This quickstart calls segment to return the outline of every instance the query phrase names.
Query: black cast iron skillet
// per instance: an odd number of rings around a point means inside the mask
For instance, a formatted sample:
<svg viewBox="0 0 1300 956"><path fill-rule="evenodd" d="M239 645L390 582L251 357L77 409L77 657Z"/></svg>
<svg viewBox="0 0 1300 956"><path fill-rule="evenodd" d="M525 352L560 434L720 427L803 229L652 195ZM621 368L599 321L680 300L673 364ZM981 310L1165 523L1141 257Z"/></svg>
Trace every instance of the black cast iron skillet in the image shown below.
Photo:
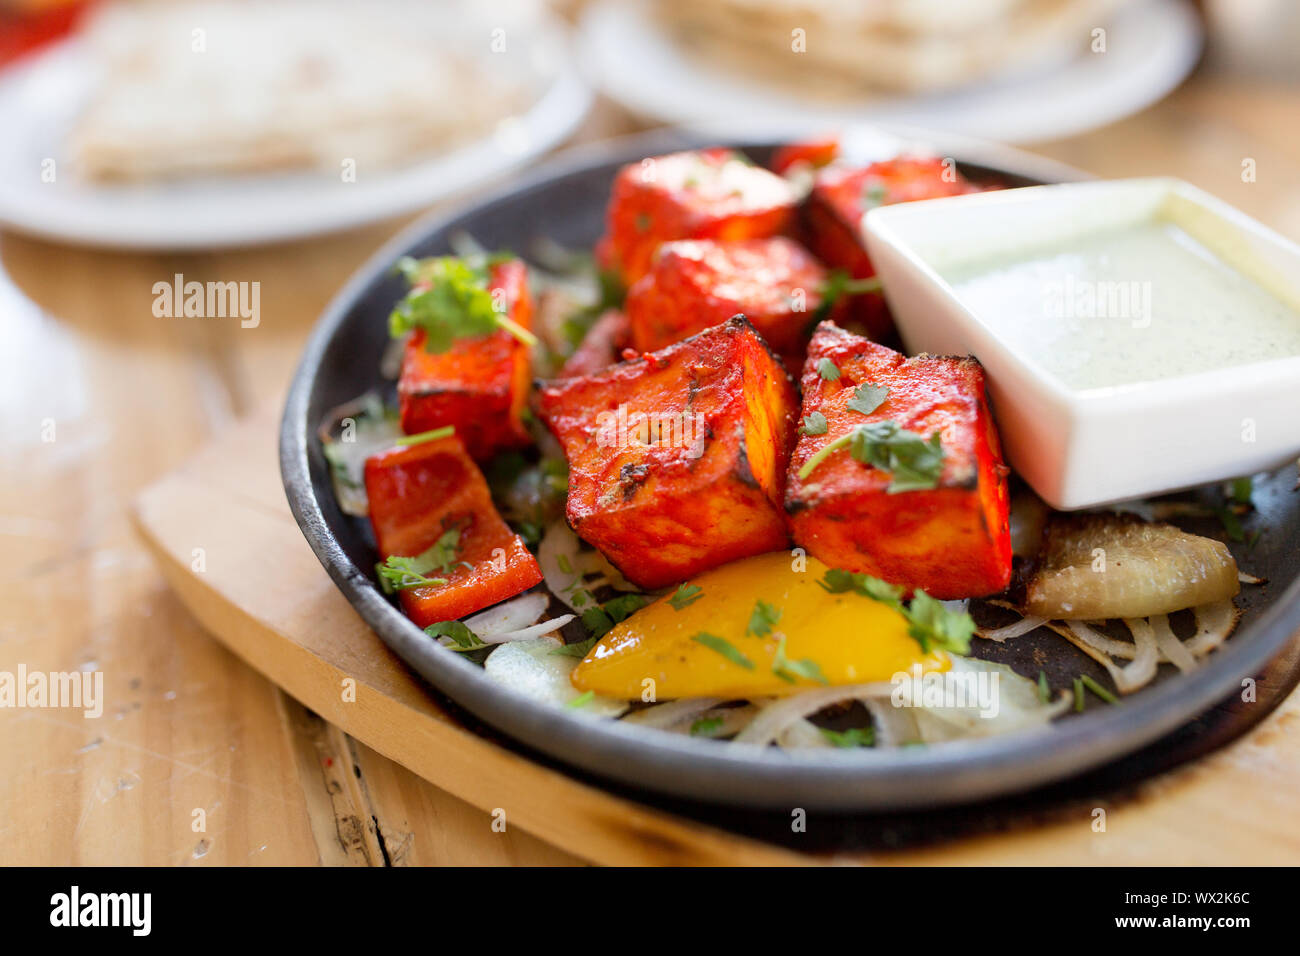
<svg viewBox="0 0 1300 956"><path fill-rule="evenodd" d="M315 430L328 410L380 384L379 363L387 338L386 316L405 289L391 268L399 256L449 254L449 236L466 231L488 248L508 248L524 254L540 236L574 249L588 249L600 235L612 177L620 165L675 149L717 144L691 132L662 131L568 152L521 181L458 212L437 215L416 224L381 249L338 293L313 331L289 393L280 435L281 472L294 516L320 561L363 618L406 663L453 701L489 725L552 759L630 787L708 803L771 809L797 807L824 811L915 810L1018 793L1075 776L1134 752L1183 726L1239 690L1284 648L1300 626L1300 494L1292 493L1292 471L1256 482L1256 510L1245 530L1262 532L1253 546L1233 545L1240 566L1272 582L1265 588L1246 588L1238 599L1245 616L1235 635L1191 674L1181 675L1164 665L1159 680L1114 706L1098 705L1041 729L1002 737L922 747L794 752L744 747L660 732L546 707L512 694L490 681L479 666L437 646L379 591L371 574L376 558L363 521L341 514ZM924 142L957 160L962 173L977 181L997 181L1012 186L1081 178L1077 171L1003 147L926 136ZM1082 672L1104 681L1100 667L1055 636L1039 632L1002 645L976 640L976 655L1008 663L1031 678L1043 667L1057 689ZM733 142L760 163L768 157L773 143ZM1216 502L1216 488L1190 493ZM1214 523L1192 531L1215 533Z"/></svg>

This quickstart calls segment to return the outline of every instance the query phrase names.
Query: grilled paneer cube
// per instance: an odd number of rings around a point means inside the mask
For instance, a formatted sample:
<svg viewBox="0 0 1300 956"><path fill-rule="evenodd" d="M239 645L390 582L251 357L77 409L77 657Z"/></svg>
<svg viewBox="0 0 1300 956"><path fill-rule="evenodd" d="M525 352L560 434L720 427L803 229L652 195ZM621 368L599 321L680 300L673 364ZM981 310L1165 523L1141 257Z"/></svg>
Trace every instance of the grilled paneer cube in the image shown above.
<svg viewBox="0 0 1300 956"><path fill-rule="evenodd" d="M785 547L788 540L781 504L785 471L794 434L797 400L793 383L751 324L736 317L665 349L643 355L594 374L543 384L538 395L538 411L563 447L569 466L568 521L577 533L601 551L633 583L648 590L670 585L728 561Z"/></svg>
<svg viewBox="0 0 1300 956"><path fill-rule="evenodd" d="M487 335L456 339L446 351L438 353L426 350L426 331L418 328L411 336L405 348L398 388L401 426L408 435L452 425L472 457L482 462L501 450L529 445L531 440L521 418L526 407L530 377L529 347L503 329ZM532 302L527 285L527 270L522 260L511 259L493 264L488 273L488 290L508 318L525 330L531 328Z"/></svg>
<svg viewBox="0 0 1300 956"><path fill-rule="evenodd" d="M975 359L923 355L911 358L825 322L812 337L803 373L802 433L792 457L785 498L795 542L830 566L872 575L944 600L986 595L1006 589L1011 571L1007 474L985 392L984 370Z"/></svg>
<svg viewBox="0 0 1300 956"><path fill-rule="evenodd" d="M738 314L743 314L763 336L794 376L799 374L813 318L822 307L828 272L801 244L784 237L730 241L682 240L661 245L649 272L628 290L625 306L631 326L631 345L639 351L655 351Z"/></svg>
<svg viewBox="0 0 1300 956"><path fill-rule="evenodd" d="M405 613L420 626L463 617L526 590L542 580L540 568L520 537L512 532L495 510L486 481L455 436L387 450L366 460L364 472L371 522L380 556L416 559L409 578L396 569L393 575ZM417 586L419 577L440 583Z"/></svg>
<svg viewBox="0 0 1300 956"><path fill-rule="evenodd" d="M651 157L623 167L615 180L607 213L607 232L599 247L600 262L620 274L626 287L648 272L653 254L663 242L688 238L739 239L768 237L780 233L792 223L796 199L794 189L785 179L754 165L733 150L718 148Z"/></svg>
<svg viewBox="0 0 1300 956"><path fill-rule="evenodd" d="M812 190L803 209L804 234L810 248L827 266L845 270L855 279L868 278L876 274L862 240L862 219L871 208L888 204L963 194L977 190L959 174L949 161L937 158L909 158L903 157L859 167L831 166L817 173ZM855 296L849 305L850 320L859 325L873 338L880 339L892 334L893 325L881 294Z"/></svg>

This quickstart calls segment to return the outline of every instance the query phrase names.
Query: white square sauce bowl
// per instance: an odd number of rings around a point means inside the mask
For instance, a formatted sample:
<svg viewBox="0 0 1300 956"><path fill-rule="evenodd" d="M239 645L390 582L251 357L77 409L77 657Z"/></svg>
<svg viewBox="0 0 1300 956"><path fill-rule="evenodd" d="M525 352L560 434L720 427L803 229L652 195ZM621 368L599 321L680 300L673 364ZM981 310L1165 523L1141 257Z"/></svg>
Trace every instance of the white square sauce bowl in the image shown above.
<svg viewBox="0 0 1300 956"><path fill-rule="evenodd" d="M1300 247L1232 207L1178 179L1152 178L1028 187L879 207L864 218L865 240L905 345L911 353L972 354L984 365L1008 461L1039 495L1057 509L1072 510L1152 495L1275 468L1300 454Z"/></svg>

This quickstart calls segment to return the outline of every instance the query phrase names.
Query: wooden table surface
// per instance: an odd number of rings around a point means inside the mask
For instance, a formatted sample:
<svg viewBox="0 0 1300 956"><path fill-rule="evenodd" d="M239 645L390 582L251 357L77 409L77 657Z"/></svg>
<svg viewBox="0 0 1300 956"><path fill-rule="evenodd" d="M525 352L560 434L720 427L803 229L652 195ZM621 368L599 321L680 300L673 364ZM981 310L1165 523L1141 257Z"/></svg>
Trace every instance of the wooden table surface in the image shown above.
<svg viewBox="0 0 1300 956"><path fill-rule="evenodd" d="M127 508L137 490L183 461L213 434L258 407L280 402L305 337L321 309L353 269L401 224L388 223L347 234L261 249L204 254L140 255L77 248L6 233L0 239L0 429L5 441L0 473L0 670L63 671L94 667L104 672L107 705L97 721L70 710L0 709L0 864L367 864L576 863L575 857L516 830L494 833L489 816L438 790L312 715L206 635L166 586L131 528ZM1190 180L1293 237L1300 238L1300 97L1288 78L1204 69L1162 104L1106 129L1034 149L1104 176L1174 174ZM158 319L151 314L153 283L179 272L193 280L259 280L262 323L247 330L231 319ZM588 139L635 128L615 107L601 103L578 137ZM964 862L998 858L997 840L952 849ZM1245 160L1254 160L1255 182L1241 179Z"/></svg>

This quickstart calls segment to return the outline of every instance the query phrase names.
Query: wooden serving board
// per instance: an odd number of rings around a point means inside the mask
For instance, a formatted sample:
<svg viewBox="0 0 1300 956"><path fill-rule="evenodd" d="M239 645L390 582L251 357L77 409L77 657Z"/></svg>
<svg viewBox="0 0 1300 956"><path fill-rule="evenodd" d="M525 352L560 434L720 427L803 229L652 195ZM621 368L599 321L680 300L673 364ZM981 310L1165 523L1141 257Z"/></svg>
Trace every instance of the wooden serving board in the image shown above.
<svg viewBox="0 0 1300 956"><path fill-rule="evenodd" d="M1300 862L1300 815L1294 812L1294 795L1300 792L1300 695L1293 693L1260 722L1266 701L1293 687L1300 664L1296 643L1260 677L1259 703L1224 705L1160 745L1088 777L1032 794L974 808L896 815L810 816L800 831L786 815L707 807L607 785L525 750L482 726L432 691L399 661L357 615L323 570L293 521L280 482L276 456L278 415L271 409L230 429L176 471L149 486L135 501L135 523L172 587L214 637L330 723L446 791L585 859L608 864L792 864L822 862L1072 864L1278 864Z"/></svg>

